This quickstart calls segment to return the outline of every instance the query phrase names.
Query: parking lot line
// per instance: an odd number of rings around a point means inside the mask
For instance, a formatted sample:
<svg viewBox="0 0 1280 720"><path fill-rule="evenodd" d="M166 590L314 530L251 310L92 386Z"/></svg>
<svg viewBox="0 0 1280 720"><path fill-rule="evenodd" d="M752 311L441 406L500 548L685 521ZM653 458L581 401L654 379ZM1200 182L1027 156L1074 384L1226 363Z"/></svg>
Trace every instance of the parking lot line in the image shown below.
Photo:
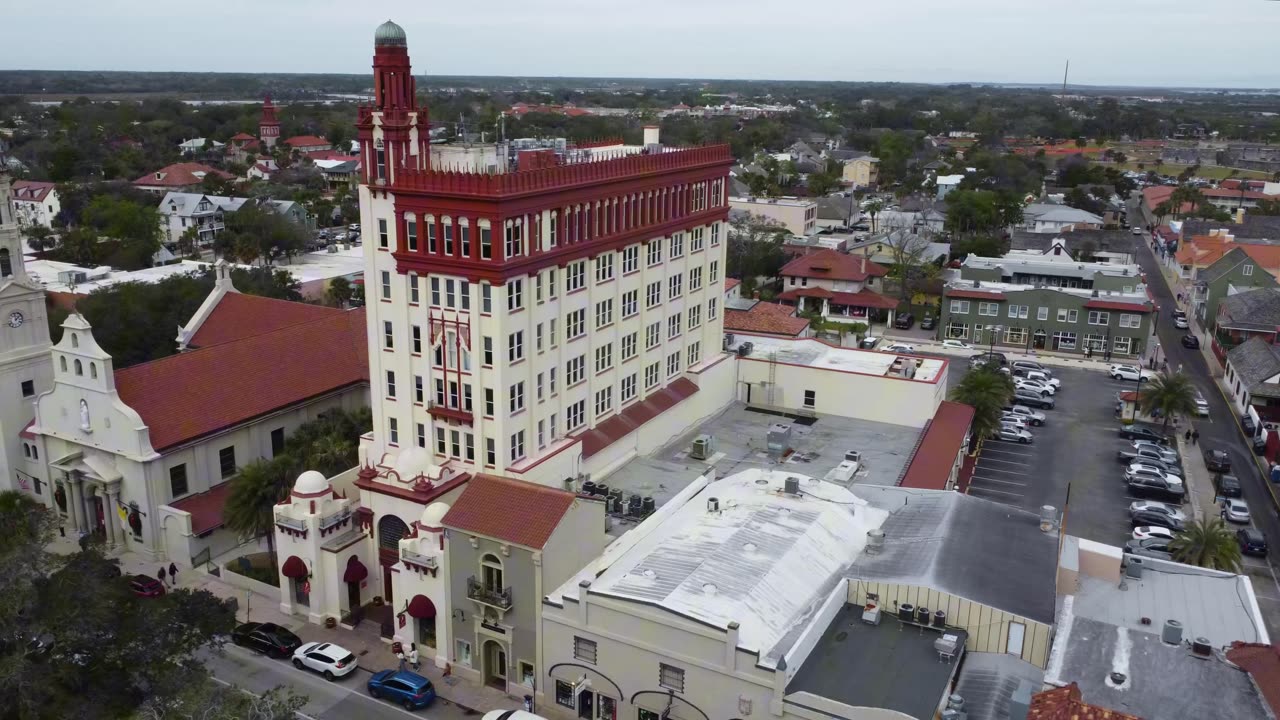
<svg viewBox="0 0 1280 720"><path fill-rule="evenodd" d="M1031 463L1007 460L990 457L980 457L978 461L978 466L985 462L998 463L1020 466L1025 467L1030 467Z"/></svg>
<svg viewBox="0 0 1280 720"><path fill-rule="evenodd" d="M1009 474L1022 477L1026 477L1030 474L1024 472L991 467L987 466L985 467L980 464L976 468L977 471L986 472L995 472L1005 474Z"/></svg>
<svg viewBox="0 0 1280 720"><path fill-rule="evenodd" d="M969 488L970 493L976 491L989 492L1016 498L1024 497L1024 495L1020 493L1016 493L980 486L973 485L971 484Z"/></svg>
<svg viewBox="0 0 1280 720"><path fill-rule="evenodd" d="M1026 487L1028 483L982 476L975 475L974 478L983 481L999 483L1005 485L1009 485L1021 487Z"/></svg>
<svg viewBox="0 0 1280 720"><path fill-rule="evenodd" d="M1018 452L1010 449L1000 448L984 447L982 455L985 455L991 453L1024 457L1033 457L1034 453L1024 452ZM1006 444L1013 445L1012 443L1008 443Z"/></svg>

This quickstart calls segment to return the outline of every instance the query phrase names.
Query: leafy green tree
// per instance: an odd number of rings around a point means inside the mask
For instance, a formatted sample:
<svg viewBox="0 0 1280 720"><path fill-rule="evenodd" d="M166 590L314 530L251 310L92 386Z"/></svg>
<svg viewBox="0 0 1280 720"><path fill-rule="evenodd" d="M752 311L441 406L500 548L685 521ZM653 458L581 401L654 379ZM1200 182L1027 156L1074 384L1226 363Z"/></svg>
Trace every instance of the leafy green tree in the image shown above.
<svg viewBox="0 0 1280 720"><path fill-rule="evenodd" d="M326 291L326 298L331 305L341 308L346 307L352 298L352 284L344 277L338 277L331 280Z"/></svg>
<svg viewBox="0 0 1280 720"><path fill-rule="evenodd" d="M1166 430L1171 419L1175 415L1191 416L1196 411L1195 398L1197 392L1189 376L1182 372L1160 374L1143 384L1138 397L1138 407L1148 415L1158 412L1163 416L1163 426Z"/></svg>
<svg viewBox="0 0 1280 720"><path fill-rule="evenodd" d="M199 257L199 229L195 226L190 226L179 237L176 243L179 254L185 257Z"/></svg>
<svg viewBox="0 0 1280 720"><path fill-rule="evenodd" d="M274 506L286 497L296 475L289 472L293 469L291 459L279 456L271 459L257 459L237 469L236 475L232 478L223 511L224 524L229 529L247 538L266 537L270 554L274 561L275 556L274 539Z"/></svg>
<svg viewBox="0 0 1280 720"><path fill-rule="evenodd" d="M239 688L220 685L208 678L197 678L176 697L149 698L138 711L136 720L295 720L308 699L286 688L275 688L260 694L251 694Z"/></svg>
<svg viewBox="0 0 1280 720"><path fill-rule="evenodd" d="M51 229L43 225L35 224L22 226L22 232L29 246L34 250L38 252L47 250L53 247L57 244L57 240Z"/></svg>
<svg viewBox="0 0 1280 720"><path fill-rule="evenodd" d="M819 197L828 195L839 188L841 179L838 175L823 170L808 175L806 182L808 191L811 196Z"/></svg>
<svg viewBox="0 0 1280 720"><path fill-rule="evenodd" d="M953 401L969 405L974 408L975 414L972 426L976 438L984 438L993 436L998 432L1003 408L1007 406L1014 390L1014 386L1011 378L997 369L994 365L988 364L970 370L951 391L951 397Z"/></svg>
<svg viewBox="0 0 1280 720"><path fill-rule="evenodd" d="M1169 546L1175 561L1206 568L1237 573L1241 570L1241 551L1233 532L1220 518L1210 518L1203 520L1195 520L1188 524L1184 531L1176 534Z"/></svg>
<svg viewBox="0 0 1280 720"><path fill-rule="evenodd" d="M782 245L788 231L775 221L757 216L750 216L731 222L726 251L726 276L744 278L776 278L788 259Z"/></svg>
<svg viewBox="0 0 1280 720"><path fill-rule="evenodd" d="M226 229L215 238L214 249L222 257L241 261L250 264L260 259L270 262L279 259L287 260L303 251L307 235L304 229L265 203L247 203L238 210L225 216Z"/></svg>

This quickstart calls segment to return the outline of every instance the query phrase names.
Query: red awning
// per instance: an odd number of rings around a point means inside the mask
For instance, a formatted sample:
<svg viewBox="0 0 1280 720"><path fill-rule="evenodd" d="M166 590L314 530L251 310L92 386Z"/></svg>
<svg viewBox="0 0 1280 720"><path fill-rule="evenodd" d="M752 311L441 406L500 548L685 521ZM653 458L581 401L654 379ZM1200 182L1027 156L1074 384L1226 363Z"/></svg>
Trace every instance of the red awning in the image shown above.
<svg viewBox="0 0 1280 720"><path fill-rule="evenodd" d="M349 560L343 576L343 581L348 583L353 582L360 582L367 578L368 574L367 568L356 556L352 556Z"/></svg>
<svg viewBox="0 0 1280 720"><path fill-rule="evenodd" d="M409 603L407 611L410 616L420 619L428 619L436 617L436 609L432 601L425 596L419 594L414 596Z"/></svg>
<svg viewBox="0 0 1280 720"><path fill-rule="evenodd" d="M305 578L309 574L304 562L296 556L290 556L285 562L281 571L284 576L292 578Z"/></svg>

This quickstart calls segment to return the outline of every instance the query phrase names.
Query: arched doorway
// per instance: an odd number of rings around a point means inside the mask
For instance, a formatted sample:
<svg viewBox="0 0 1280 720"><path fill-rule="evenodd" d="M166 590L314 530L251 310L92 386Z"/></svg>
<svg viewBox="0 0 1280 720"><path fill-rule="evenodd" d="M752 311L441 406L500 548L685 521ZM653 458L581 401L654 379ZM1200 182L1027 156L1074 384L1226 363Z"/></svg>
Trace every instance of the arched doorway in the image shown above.
<svg viewBox="0 0 1280 720"><path fill-rule="evenodd" d="M484 644L482 655L483 669L483 679L485 684L500 689L505 692L507 688L507 655L505 647L499 642L495 640L487 640Z"/></svg>
<svg viewBox="0 0 1280 720"><path fill-rule="evenodd" d="M399 541L409 533L409 528L404 521L393 515L383 515L378 523L379 562L382 567L383 583L383 597L389 607L393 605L391 566L399 561Z"/></svg>

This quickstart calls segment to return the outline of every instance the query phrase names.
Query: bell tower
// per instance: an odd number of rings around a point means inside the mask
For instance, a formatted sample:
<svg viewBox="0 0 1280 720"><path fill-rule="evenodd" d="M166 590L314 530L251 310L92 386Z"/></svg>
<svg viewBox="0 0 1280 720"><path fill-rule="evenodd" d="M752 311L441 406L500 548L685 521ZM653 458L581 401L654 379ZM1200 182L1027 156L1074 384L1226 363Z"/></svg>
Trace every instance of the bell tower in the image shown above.
<svg viewBox="0 0 1280 720"><path fill-rule="evenodd" d="M27 275L23 258L25 246L16 221L9 173L0 168L0 487L30 491L34 489L33 468L24 468L20 433L34 418L34 402L38 394L49 390L52 384L52 367L51 346L43 287Z"/></svg>
<svg viewBox="0 0 1280 720"><path fill-rule="evenodd" d="M266 95L263 105L259 129L260 139L263 145L269 150L274 147L279 138L280 132L280 124L276 116L276 107L272 102L270 95Z"/></svg>
<svg viewBox="0 0 1280 720"><path fill-rule="evenodd" d="M357 125L362 157L362 182L374 185L393 185L401 171L420 171L429 169L429 130L427 109L417 107L416 86L407 49L407 36L401 27L389 20L375 30L375 51L373 59L374 93L372 105L361 108Z"/></svg>

